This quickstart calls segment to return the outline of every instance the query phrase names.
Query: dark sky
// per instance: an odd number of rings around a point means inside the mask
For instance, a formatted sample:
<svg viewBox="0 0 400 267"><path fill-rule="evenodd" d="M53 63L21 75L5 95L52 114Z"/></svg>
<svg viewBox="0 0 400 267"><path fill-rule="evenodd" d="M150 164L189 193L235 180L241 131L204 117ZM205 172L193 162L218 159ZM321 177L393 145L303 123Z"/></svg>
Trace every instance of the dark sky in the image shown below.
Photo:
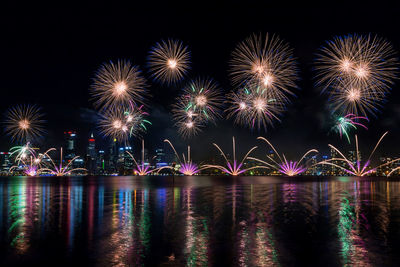
<svg viewBox="0 0 400 267"><path fill-rule="evenodd" d="M331 123L330 114L326 107L327 98L321 95L313 85L312 73L313 59L318 48L334 36L352 33L366 34L371 33L387 38L393 45L396 51L400 51L400 36L398 19L399 7L381 3L374 4L325 1L319 5L304 4L293 6L290 2L275 4L270 1L248 1L228 2L218 5L201 1L187 1L183 3L144 1L148 4L110 2L107 6L98 1L86 5L55 2L52 6L42 4L3 6L0 16L1 39L0 110L2 114L10 107L19 103L39 104L46 114L47 126L46 146L60 145L64 130L73 129L82 137L81 146L86 146L85 140L90 131L95 131L98 140L103 138L96 133L96 116L88 91L93 75L101 63L111 60L128 59L141 67L146 77L150 78L145 67L146 57L151 46L162 39L177 37L190 47L192 58L192 67L187 80L200 76L214 77L226 93L233 89L227 74L229 56L237 43L253 33L276 33L290 44L299 63L301 81L298 90L282 119L282 123L278 123L267 131L252 131L233 125L232 121L220 120L217 126L209 126L199 135L189 140L184 140L179 137L171 119L170 109L175 97L179 94L184 83L174 87L160 86L149 81L152 97L149 103L150 118L153 123L145 137L150 150L160 145L164 138L169 138L181 149L187 143L191 144L195 155L202 158L215 150L210 143L215 142L230 152L230 139L235 134L240 148L245 149L259 143L265 152L265 146L254 139L260 135L266 136L282 151L289 155L298 156L306 149L314 147L327 152L327 142L343 148L344 141L330 131ZM387 102L376 119L372 117L367 130L358 130L362 147L370 149L383 132L390 131L381 149L400 155L400 148L397 141L400 131L400 102L399 81L397 81ZM5 151L9 146L9 138L1 134L0 149Z"/></svg>

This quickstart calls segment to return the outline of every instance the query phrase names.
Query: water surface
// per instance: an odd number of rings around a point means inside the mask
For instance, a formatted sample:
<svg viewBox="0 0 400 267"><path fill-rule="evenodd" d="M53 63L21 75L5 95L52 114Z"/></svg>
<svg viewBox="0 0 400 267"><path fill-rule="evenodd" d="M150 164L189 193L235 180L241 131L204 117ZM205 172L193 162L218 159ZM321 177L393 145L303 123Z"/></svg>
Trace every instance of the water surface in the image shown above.
<svg viewBox="0 0 400 267"><path fill-rule="evenodd" d="M0 265L88 265L109 266L113 265L148 266L377 266L400 266L400 180L392 178L351 178L347 177L315 178L300 177L291 179L279 177L194 177L73 177L44 177L38 178L16 177L0 177Z"/></svg>

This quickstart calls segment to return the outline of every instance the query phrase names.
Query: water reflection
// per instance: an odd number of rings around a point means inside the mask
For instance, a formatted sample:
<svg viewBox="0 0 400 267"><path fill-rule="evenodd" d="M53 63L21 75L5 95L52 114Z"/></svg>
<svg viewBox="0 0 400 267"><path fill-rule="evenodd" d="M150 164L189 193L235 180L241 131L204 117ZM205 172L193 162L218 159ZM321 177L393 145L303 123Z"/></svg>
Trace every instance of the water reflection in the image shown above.
<svg viewBox="0 0 400 267"><path fill-rule="evenodd" d="M398 180L368 179L334 179L301 181L293 179L277 182L272 178L226 181L207 177L199 184L192 178L182 178L174 183L164 181L140 180L130 177L94 178L33 178L16 177L1 179L0 184L0 261L2 265L32 261L39 263L55 263L61 261L79 264L84 257L84 263L93 265L142 266L160 265L171 266L284 266L300 265L313 266L327 265L332 266L395 266L399 264L400 210L400 185Z"/></svg>
<svg viewBox="0 0 400 267"><path fill-rule="evenodd" d="M27 202L26 181L23 181L20 186L16 186L16 185L8 187L7 193L8 197L8 203L7 207L8 211L7 226L8 239L10 240L10 246L15 248L18 253L22 254L28 249L29 245L29 234L27 231L26 226L28 218L27 217Z"/></svg>

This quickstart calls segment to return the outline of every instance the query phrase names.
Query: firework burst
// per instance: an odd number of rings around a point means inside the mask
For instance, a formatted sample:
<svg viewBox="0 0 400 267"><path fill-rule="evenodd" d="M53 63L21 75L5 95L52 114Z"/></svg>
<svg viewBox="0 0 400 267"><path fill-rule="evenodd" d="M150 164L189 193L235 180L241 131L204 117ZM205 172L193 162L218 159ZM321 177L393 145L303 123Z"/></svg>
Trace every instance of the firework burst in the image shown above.
<svg viewBox="0 0 400 267"><path fill-rule="evenodd" d="M324 47L320 51L316 61L316 74L317 84L330 96L330 100L334 110L340 110L343 114L352 113L357 115L361 114L365 116L368 113L375 114L376 110L381 106L381 102L385 100L386 94L390 89L397 77L398 63L395 53L390 43L379 37L370 35L366 36L350 35L343 37L338 37L331 41Z"/></svg>
<svg viewBox="0 0 400 267"><path fill-rule="evenodd" d="M382 105L381 102L385 100L384 96L383 94L379 95L379 94L374 95L369 92L369 88L365 87L358 87L354 85L356 84L350 82L346 83L342 81L331 87L330 96L330 104L332 108L333 112L340 112L343 114L347 114L349 113L362 115L366 117L368 113L374 115L377 111Z"/></svg>
<svg viewBox="0 0 400 267"><path fill-rule="evenodd" d="M177 98L172 110L174 120L180 134L184 137L190 137L197 134L208 122L215 123L217 118L220 116L221 108L223 100L221 93L216 83L210 79L198 79L189 83L189 84L184 90L183 95Z"/></svg>
<svg viewBox="0 0 400 267"><path fill-rule="evenodd" d="M189 176L190 176L194 175L198 173L202 170L206 168L207 167L200 167L192 161L191 157L191 153L190 146L187 147L187 155L186 157L184 153L182 153L182 160L179 156L175 148L171 142L167 139L163 140L170 145L174 152L178 160L180 165L179 172L184 175Z"/></svg>
<svg viewBox="0 0 400 267"><path fill-rule="evenodd" d="M283 103L289 101L286 95L294 95L290 88L296 88L297 74L297 67L292 50L287 43L281 40L276 36L270 36L267 34L264 38L261 34L257 35L253 34L238 45L232 54L232 58L230 62L231 69L230 73L233 83L238 86L247 86L253 84L267 90L272 97Z"/></svg>
<svg viewBox="0 0 400 267"><path fill-rule="evenodd" d="M204 121L211 122L215 122L215 121L219 115L223 100L220 90L216 82L211 79L197 79L190 82L188 86L184 90L183 99L186 99L185 103L187 103L186 110L184 111L191 111Z"/></svg>
<svg viewBox="0 0 400 267"><path fill-rule="evenodd" d="M356 130L358 125L359 126L360 126L367 130L369 129L360 121L365 121L369 122L368 118L366 117L357 116L353 114L347 114L346 116L342 116L337 118L336 120L336 124L334 127L335 131L339 132L340 137L341 139L344 135L350 144L349 131L352 129Z"/></svg>
<svg viewBox="0 0 400 267"><path fill-rule="evenodd" d="M288 161L284 154L280 155L275 148L266 138L262 137L258 137L257 139L261 140L267 143L274 153L279 160L279 161L275 160L272 156L267 155L268 162L256 158L250 157L249 158L265 164L266 166L276 170L285 175L290 176L295 176L301 174L307 170L307 161L303 165L302 163L310 153L318 153L318 150L314 149L309 150L297 161Z"/></svg>
<svg viewBox="0 0 400 267"><path fill-rule="evenodd" d="M255 166L248 168L243 168L243 165L245 161L249 156L257 147L257 146L253 147L248 151L240 162L236 160L236 148L235 139L233 136L232 138L233 156L233 160L229 160L226 155L218 145L214 143L212 144L216 147L223 157L226 163L226 166L218 165L203 165L204 169L209 168L215 168L220 170L225 173L233 176L237 176L247 171L258 168L266 168L262 166Z"/></svg>
<svg viewBox="0 0 400 267"><path fill-rule="evenodd" d="M329 147L337 152L340 156L339 158L335 158L329 159L316 164L323 164L333 166L340 169L345 171L349 175L362 177L377 171L375 169L385 166L389 165L395 162L400 161L400 159L396 159L378 166L376 167L370 167L371 158L383 139L387 134L389 132L385 132L378 141L369 156L367 160L363 163L361 162L357 135L355 135L355 147L356 159L354 162L345 157L343 153L338 149L332 145L328 144Z"/></svg>
<svg viewBox="0 0 400 267"><path fill-rule="evenodd" d="M239 91L238 93L232 92L228 97L229 108L227 110L227 118L234 118L234 122L239 125L246 126L252 129L256 128L259 129L263 128L266 129L268 125L273 125L274 121L280 121L279 116L284 111L284 106L269 94L268 90L263 89L258 86L250 86L249 88L245 88Z"/></svg>
<svg viewBox="0 0 400 267"><path fill-rule="evenodd" d="M178 129L178 133L184 138L189 138L196 135L201 131L204 126L203 122L197 119L192 119L188 118L188 119L181 121L177 121L175 124L175 125Z"/></svg>
<svg viewBox="0 0 400 267"><path fill-rule="evenodd" d="M167 40L156 44L151 50L149 54L148 61L149 68L152 75L155 79L163 83L170 84L174 83L182 79L184 75L188 72L189 68L190 60L190 53L187 46L184 46L181 41L171 40Z"/></svg>
<svg viewBox="0 0 400 267"><path fill-rule="evenodd" d="M395 52L390 43L383 39L376 36L369 35L365 36L353 35L349 35L342 37L337 37L327 43L325 47L321 48L316 61L317 79L318 84L322 86L326 89L335 84L341 80L350 80L356 86L360 88L368 87L368 94L377 95L381 95L389 90L393 82L397 75L398 63Z"/></svg>
<svg viewBox="0 0 400 267"><path fill-rule="evenodd" d="M91 87L91 94L94 100L95 107L102 108L116 107L120 105L126 105L133 100L136 103L143 103L147 92L146 87L146 81L139 70L137 66L133 66L129 61L117 61L117 63L111 62L107 64L103 64L95 75L94 81Z"/></svg>
<svg viewBox="0 0 400 267"><path fill-rule="evenodd" d="M117 140L121 142L127 142L131 136L139 136L148 129L146 125L152 124L151 122L144 118L149 114L143 111L143 106L136 107L131 101L128 105L115 107L111 107L102 114L100 119L99 124L101 131L105 136L110 137Z"/></svg>
<svg viewBox="0 0 400 267"><path fill-rule="evenodd" d="M43 119L43 115L40 108L34 105L18 105L9 109L6 114L5 125L5 132L10 135L13 141L21 142L23 143L30 142L42 136L45 132L43 125L45 121Z"/></svg>

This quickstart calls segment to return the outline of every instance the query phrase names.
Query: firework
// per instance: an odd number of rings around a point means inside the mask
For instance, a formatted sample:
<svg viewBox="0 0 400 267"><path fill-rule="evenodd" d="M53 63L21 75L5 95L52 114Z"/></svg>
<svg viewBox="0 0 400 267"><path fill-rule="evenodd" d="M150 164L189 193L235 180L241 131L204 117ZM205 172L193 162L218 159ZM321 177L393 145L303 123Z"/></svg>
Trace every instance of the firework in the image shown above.
<svg viewBox="0 0 400 267"><path fill-rule="evenodd" d="M158 168L154 169L150 169L150 165L145 163L144 154L144 141L142 138L141 162L138 162L130 152L126 151L127 154L131 157L134 162L136 166L136 169L133 170L133 173L140 176L145 176L150 174L154 172L158 172L157 173L161 170L165 168L169 168L169 166L165 167Z"/></svg>
<svg viewBox="0 0 400 267"><path fill-rule="evenodd" d="M186 157L184 153L182 153L182 161L172 143L167 139L163 141L167 143L170 145L174 152L178 160L180 165L179 172L184 175L189 176L195 175L205 168L201 167L200 167L196 164L192 162L190 146L187 147L187 155Z"/></svg>
<svg viewBox="0 0 400 267"><path fill-rule="evenodd" d="M356 86L355 83L342 81L331 87L330 96L330 102L333 112L341 112L342 114L346 114L350 113L360 115L367 116L367 114L375 115L376 111L382 106L381 102L385 100L384 95L382 94L370 94L368 86L362 87Z"/></svg>
<svg viewBox="0 0 400 267"><path fill-rule="evenodd" d="M220 110L223 100L220 91L217 84L213 80L209 79L197 79L193 81L185 88L183 98L186 99L187 106L186 111L192 110L198 117L205 121L215 122L216 118L219 116Z"/></svg>
<svg viewBox="0 0 400 267"><path fill-rule="evenodd" d="M340 139L344 135L350 144L349 131L352 129L356 130L358 125L368 130L368 128L363 124L359 121L362 120L369 121L368 118L364 117L357 116L353 114L346 114L348 115L342 117L338 117L336 122L335 129L340 135Z"/></svg>
<svg viewBox="0 0 400 267"><path fill-rule="evenodd" d="M268 125L273 125L274 121L280 121L279 117L285 108L279 102L268 93L268 91L258 86L251 86L248 88L244 88L237 93L233 92L228 96L228 101L230 105L227 111L227 118L234 118L235 123L244 126L246 126L252 129L256 128L259 129L263 128L266 129Z"/></svg>
<svg viewBox="0 0 400 267"><path fill-rule="evenodd" d="M6 114L5 125L5 132L10 135L13 141L22 142L29 142L43 135L45 131L43 127L44 122L43 117L44 116L40 108L34 105L18 105L9 109Z"/></svg>
<svg viewBox="0 0 400 267"><path fill-rule="evenodd" d="M280 162L276 161L272 156L267 155L268 162L255 158L249 157L249 159L252 159L262 163L271 168L276 170L285 175L290 176L295 176L301 174L307 170L307 161L304 166L302 163L310 153L318 153L318 150L314 149L309 150L297 161L288 161L284 154L280 155L275 148L266 138L262 137L258 137L257 139L261 140L267 143L279 160Z"/></svg>
<svg viewBox="0 0 400 267"><path fill-rule="evenodd" d="M316 164L323 164L333 166L344 171L348 174L354 176L358 176L360 177L376 172L376 169L385 166L389 165L395 162L400 161L400 159L396 159L376 167L370 167L371 158L381 142L388 132L385 132L378 141L369 156L367 160L363 163L361 162L357 135L355 135L355 148L356 158L355 162L353 162L344 156L342 152L332 145L328 144L329 147L337 152L340 156L339 158L335 158L329 159Z"/></svg>
<svg viewBox="0 0 400 267"><path fill-rule="evenodd" d="M151 50L148 59L148 64L153 77L157 80L163 83L170 84L176 82L181 79L187 73L189 69L190 59L190 53L187 46L184 46L181 41L171 40L167 40L156 44Z"/></svg>
<svg viewBox="0 0 400 267"><path fill-rule="evenodd" d="M196 135L201 131L202 127L204 127L203 123L195 119L188 119L184 121L179 121L175 123L175 124L178 129L179 134L184 138L189 138Z"/></svg>
<svg viewBox="0 0 400 267"><path fill-rule="evenodd" d="M235 139L236 138L232 137L233 155L233 159L231 160L230 161L222 150L217 144L213 143L214 146L216 147L223 157L226 163L226 166L216 165L205 165L202 167L207 168L215 168L220 170L225 173L230 175L235 176L239 175L247 171L258 168L265 168L262 166L255 166L248 168L242 168L245 161L248 158L252 151L256 149L258 147L253 147L248 151L240 162L236 160L236 148Z"/></svg>
<svg viewBox="0 0 400 267"><path fill-rule="evenodd" d="M33 149L29 147L29 144L22 147L15 147L11 148L10 153L15 156L15 160L16 165L14 165L10 168L9 173L13 173L16 170L22 169L24 174L28 176L35 176L40 174L42 169L43 163L43 158L51 151L55 148L48 149L45 153L39 153L37 156L36 153Z"/></svg>
<svg viewBox="0 0 400 267"><path fill-rule="evenodd" d="M101 116L99 123L101 131L104 135L112 138L117 140L121 142L126 142L132 136L140 136L143 131L144 133L147 129L147 125L152 123L144 118L149 114L143 111L143 106L136 107L131 101L128 105L121 105L117 107L111 107L106 110Z"/></svg>
<svg viewBox="0 0 400 267"><path fill-rule="evenodd" d="M139 70L137 66L133 66L129 61L119 61L116 63L111 62L108 64L103 64L95 75L94 81L91 87L91 92L95 106L99 108L104 107L102 108L116 107L120 105L126 105L133 101L136 103L143 103L147 92L146 87L146 81Z"/></svg>
<svg viewBox="0 0 400 267"><path fill-rule="evenodd" d="M191 108L187 108L190 104L188 103L188 99L180 97L173 106L172 112L174 121L180 135L186 138L193 136L199 133L204 125L201 116L197 113Z"/></svg>
<svg viewBox="0 0 400 267"><path fill-rule="evenodd" d="M368 94L375 95L381 95L389 90L393 82L397 75L397 59L394 51L390 43L379 37L370 35L364 36L352 35L341 37L337 37L327 43L325 47L321 48L316 61L317 79L317 83L326 89L342 80L351 81L357 88L368 88Z"/></svg>
<svg viewBox="0 0 400 267"><path fill-rule="evenodd" d="M384 101L387 93L397 77L397 67L398 63L393 49L391 45L383 39L376 36L367 36L350 35L343 37L337 37L332 41L328 42L327 46L321 49L316 61L316 73L317 83L330 97L330 101L333 107L334 111L341 110L343 114L352 113L357 115L361 114L365 116L368 113L375 114L376 110L382 105L381 102Z"/></svg>
<svg viewBox="0 0 400 267"><path fill-rule="evenodd" d="M39 172L38 171L40 167L39 164L41 162L37 162L37 160L39 160L32 156L29 156L29 159L23 159L19 160L17 164L10 167L9 172L11 174L12 174L17 170L22 170L25 175L28 176L34 176L38 175Z"/></svg>
<svg viewBox="0 0 400 267"><path fill-rule="evenodd" d="M34 176L38 175L38 166L32 164L32 161L30 165L27 169L26 169L24 173L28 176Z"/></svg>
<svg viewBox="0 0 400 267"><path fill-rule="evenodd" d="M172 110L174 120L180 134L185 137L189 137L198 133L202 127L204 127L208 122L215 123L219 116L223 100L219 89L216 83L210 79L198 79L189 83L184 90L183 95L177 98Z"/></svg>
<svg viewBox="0 0 400 267"><path fill-rule="evenodd" d="M10 149L9 154L10 152L10 157L14 157L14 161L19 163L20 162L27 159L31 156L35 156L35 152L33 148L32 149L31 144L29 141L28 143L22 146L15 146Z"/></svg>
<svg viewBox="0 0 400 267"><path fill-rule="evenodd" d="M294 59L292 50L287 43L279 39L279 37L266 35L265 38L261 35L254 34L239 44L232 54L232 58L230 62L231 69L230 73L233 83L238 86L247 86L252 83L267 90L272 97L282 102L288 102L287 94L292 95L291 88L296 88L297 74L297 67Z"/></svg>
<svg viewBox="0 0 400 267"><path fill-rule="evenodd" d="M52 175L58 176L62 176L71 175L72 173L79 172L86 172L88 171L84 168L73 168L72 166L75 160L79 158L79 156L77 156L73 158L69 161L67 165L63 165L64 160L63 157L63 150L64 149L60 148L60 163L57 165L54 161L49 155L50 150L51 151L55 151L57 149L52 148L43 154L43 158L47 159L50 163L45 167L43 167L39 170L42 174L42 172L46 173L48 172Z"/></svg>
<svg viewBox="0 0 400 267"><path fill-rule="evenodd" d="M397 171L399 171L400 169L400 167L395 167L397 168L394 168L389 172L387 176L389 177L390 176Z"/></svg>

